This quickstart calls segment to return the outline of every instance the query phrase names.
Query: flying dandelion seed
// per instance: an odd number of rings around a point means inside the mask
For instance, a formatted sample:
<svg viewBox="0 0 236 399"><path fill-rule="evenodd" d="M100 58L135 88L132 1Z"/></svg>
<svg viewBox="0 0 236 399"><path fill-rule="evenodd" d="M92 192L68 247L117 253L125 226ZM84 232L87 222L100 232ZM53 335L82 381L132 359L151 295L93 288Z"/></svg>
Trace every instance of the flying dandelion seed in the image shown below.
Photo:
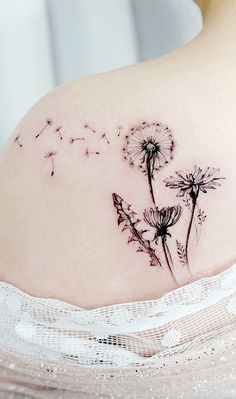
<svg viewBox="0 0 236 399"><path fill-rule="evenodd" d="M48 118L47 120L46 118L46 123L42 129L35 137L36 138L37 138L42 134L44 133L48 126L51 126L53 122L52 123L52 119Z"/></svg>
<svg viewBox="0 0 236 399"><path fill-rule="evenodd" d="M51 159L51 164L52 168L51 172L51 176L54 176L55 171L54 164L54 157L57 153L54 151L50 151L46 154L45 154L44 158L49 159Z"/></svg>

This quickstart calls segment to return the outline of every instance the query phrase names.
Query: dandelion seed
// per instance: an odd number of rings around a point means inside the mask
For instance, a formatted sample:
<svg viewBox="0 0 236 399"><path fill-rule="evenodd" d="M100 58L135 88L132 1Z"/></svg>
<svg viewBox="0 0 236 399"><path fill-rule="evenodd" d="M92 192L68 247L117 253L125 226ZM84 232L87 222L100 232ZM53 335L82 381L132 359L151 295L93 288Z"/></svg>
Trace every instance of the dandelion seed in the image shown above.
<svg viewBox="0 0 236 399"><path fill-rule="evenodd" d="M21 149L23 146L19 140L20 136L21 135L17 135L15 139L14 138L14 142L16 142Z"/></svg>
<svg viewBox="0 0 236 399"><path fill-rule="evenodd" d="M96 133L96 131L91 127L90 127L88 123L85 123L84 126L84 128L89 130L94 133Z"/></svg>
<svg viewBox="0 0 236 399"><path fill-rule="evenodd" d="M101 137L101 138L106 140L107 144L110 144L109 140L107 138L106 133L103 133Z"/></svg>
<svg viewBox="0 0 236 399"><path fill-rule="evenodd" d="M42 134L44 133L48 126L51 126L53 122L52 123L52 119L48 118L47 120L46 118L46 123L42 129L35 137L36 138L37 138Z"/></svg>
<svg viewBox="0 0 236 399"><path fill-rule="evenodd" d="M54 157L57 153L54 151L49 151L49 152L45 154L44 158L49 159L51 159L51 164L52 168L51 172L51 176L54 176L55 171L54 164Z"/></svg>
<svg viewBox="0 0 236 399"><path fill-rule="evenodd" d="M55 132L58 133L61 140L63 139L62 136L61 132L62 126L57 127L55 128Z"/></svg>
<svg viewBox="0 0 236 399"><path fill-rule="evenodd" d="M118 133L117 136L119 137L123 128L122 126L118 126L117 129L118 129Z"/></svg>
<svg viewBox="0 0 236 399"><path fill-rule="evenodd" d="M85 140L85 138L83 137L74 137L76 138L71 137L69 140L69 141L72 145L74 142L74 141L78 141Z"/></svg>
<svg viewBox="0 0 236 399"><path fill-rule="evenodd" d="M95 155L99 155L100 153L96 151L89 151L88 148L86 148L85 153L85 154L88 158L90 154L91 156L92 154Z"/></svg>

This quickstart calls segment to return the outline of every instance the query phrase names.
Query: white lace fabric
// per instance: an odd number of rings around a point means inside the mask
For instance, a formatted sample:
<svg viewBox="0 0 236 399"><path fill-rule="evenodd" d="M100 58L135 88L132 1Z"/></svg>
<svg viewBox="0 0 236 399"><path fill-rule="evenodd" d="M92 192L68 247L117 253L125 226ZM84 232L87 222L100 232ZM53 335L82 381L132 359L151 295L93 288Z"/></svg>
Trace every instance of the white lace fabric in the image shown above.
<svg viewBox="0 0 236 399"><path fill-rule="evenodd" d="M0 398L16 397L43 398L168 398L236 398L236 362L234 354L236 343L236 264L220 274L201 279L171 292L156 300L134 302L119 304L88 310L54 299L33 297L7 283L0 282Z"/></svg>

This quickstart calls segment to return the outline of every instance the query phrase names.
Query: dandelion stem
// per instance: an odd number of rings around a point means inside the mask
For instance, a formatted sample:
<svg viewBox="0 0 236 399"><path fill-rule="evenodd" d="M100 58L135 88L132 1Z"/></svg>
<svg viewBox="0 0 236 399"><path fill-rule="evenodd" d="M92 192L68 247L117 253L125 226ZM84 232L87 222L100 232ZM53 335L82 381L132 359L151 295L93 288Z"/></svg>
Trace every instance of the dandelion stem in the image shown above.
<svg viewBox="0 0 236 399"><path fill-rule="evenodd" d="M150 162L151 160L149 156L147 158L146 164L147 164L148 180L150 191L151 197L154 204L156 207L156 205L153 189L152 182L153 176L152 178L153 174L151 168L151 164Z"/></svg>
<svg viewBox="0 0 236 399"><path fill-rule="evenodd" d="M166 243L166 248L170 262L172 265L173 267L173 260L171 254L171 253L167 244Z"/></svg>
<svg viewBox="0 0 236 399"><path fill-rule="evenodd" d="M176 279L175 278L174 274L171 267L169 258L168 254L170 255L169 247L168 246L166 242L166 237L164 234L162 237L162 245L165 257L167 264L168 267L172 276L173 280L177 283Z"/></svg>
<svg viewBox="0 0 236 399"><path fill-rule="evenodd" d="M197 203L197 198L198 194L193 197L192 198L192 207L190 220L187 232L186 245L185 250L187 263L188 269L189 267L188 249L189 243L190 235L194 218L195 211Z"/></svg>

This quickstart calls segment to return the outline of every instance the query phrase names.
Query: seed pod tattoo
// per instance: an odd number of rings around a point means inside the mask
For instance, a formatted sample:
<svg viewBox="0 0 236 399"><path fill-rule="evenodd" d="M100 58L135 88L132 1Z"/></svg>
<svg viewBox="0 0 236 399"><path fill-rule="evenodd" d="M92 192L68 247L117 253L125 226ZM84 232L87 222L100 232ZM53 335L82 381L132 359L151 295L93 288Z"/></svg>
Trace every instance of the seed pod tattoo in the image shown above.
<svg viewBox="0 0 236 399"><path fill-rule="evenodd" d="M126 142L123 148L124 158L129 161L130 165L138 167L148 178L148 182L152 200L155 206L155 201L153 189L154 173L163 168L173 157L174 142L172 136L170 129L166 126L159 123L150 123L145 122L131 129L126 136Z"/></svg>
<svg viewBox="0 0 236 399"><path fill-rule="evenodd" d="M175 172L176 176L172 176L159 183L156 177L159 171L172 161L175 144L172 133L168 126L155 122L144 122L132 128L125 137L125 142L122 149L124 159L128 161L129 165L138 169L146 176L150 195L153 206L145 209L140 217L124 199L120 195L113 193L113 204L116 209L118 216L118 225L123 224L122 231L128 231L129 235L128 239L128 243L134 242L138 244L137 252L143 252L150 256L150 266L157 266L168 270L173 280L177 283L174 266L174 257L178 259L180 265L185 266L190 272L190 262L189 255L190 239L193 232L193 226L195 223L195 233L205 223L207 216L204 211L198 205L200 194L206 194L208 190L215 189L219 186L224 178L219 176L220 170L216 168L207 167L204 169L195 165L192 171L179 171ZM179 190L177 196L183 198L183 207L179 204L159 208L154 190L154 183L156 191L159 185L164 183L164 187ZM173 237L172 229L183 220L184 208L190 215L186 230L186 236L184 245L179 239ZM147 231L152 232L152 237L147 240L144 238ZM141 222L147 226L147 230L139 227Z"/></svg>

